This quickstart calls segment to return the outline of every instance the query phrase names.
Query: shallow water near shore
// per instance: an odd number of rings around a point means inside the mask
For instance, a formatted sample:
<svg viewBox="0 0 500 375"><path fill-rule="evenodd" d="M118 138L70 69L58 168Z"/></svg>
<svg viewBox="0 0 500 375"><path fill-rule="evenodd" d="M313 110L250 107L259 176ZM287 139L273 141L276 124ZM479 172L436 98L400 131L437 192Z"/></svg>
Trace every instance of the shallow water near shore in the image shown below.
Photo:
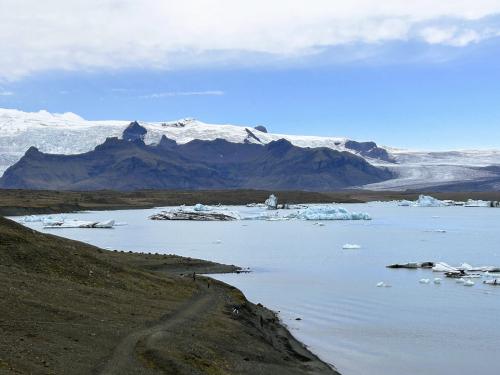
<svg viewBox="0 0 500 375"><path fill-rule="evenodd" d="M455 265L465 262L475 265L500 265L500 209L452 207L422 208L397 206L393 203L341 204L350 211L367 212L374 218L370 221L324 221L325 226L319 226L310 221L239 221L225 222L153 221L146 218L161 209L109 211L67 214L67 218L86 220L114 220L129 224L111 229L42 229L41 222L27 223L31 228L112 249L171 253L250 267L254 272L247 274L216 275L215 277L241 289L252 302L260 302L272 309L280 311L281 318L295 336L306 344L325 361L332 363L345 375L389 375L412 374L441 375L484 371L489 373L498 366L496 355L500 346L500 287L483 285L480 278L473 287L466 287L429 270L386 269L389 263L416 261L443 261ZM420 278L443 277L442 285L419 283ZM361 249L343 251L342 246L347 243L361 245ZM376 288L379 281L389 284L392 288ZM251 211L247 208L230 207L240 211Z"/></svg>

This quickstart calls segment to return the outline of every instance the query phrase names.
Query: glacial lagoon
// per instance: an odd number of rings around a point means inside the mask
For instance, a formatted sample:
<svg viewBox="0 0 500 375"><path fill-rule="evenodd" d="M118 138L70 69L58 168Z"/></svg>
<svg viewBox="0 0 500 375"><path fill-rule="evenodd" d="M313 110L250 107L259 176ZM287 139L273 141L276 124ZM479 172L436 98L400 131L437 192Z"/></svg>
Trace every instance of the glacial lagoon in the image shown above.
<svg viewBox="0 0 500 375"><path fill-rule="evenodd" d="M110 219L127 224L110 229L43 229L40 222L24 223L34 229L90 243L107 249L170 253L250 267L251 273L214 276L241 289L252 302L259 302L280 313L281 318L295 336L301 340L323 359L334 364L344 375L396 375L407 374L446 375L484 372L493 374L498 363L497 353L500 347L500 286L483 285L482 279L475 279L474 287L466 287L429 270L386 269L387 264L415 261L443 261L456 266L463 263L500 266L500 209L453 207L400 207L392 203L342 204L349 211L368 212L373 219L369 221L323 221L322 227L314 221L294 220L283 221L245 220L222 222L158 221L147 219L162 209L89 212L63 215L69 219L106 221ZM259 208L229 207L230 210L250 214L259 212ZM420 278L443 278L441 285L419 283ZM361 249L343 249L344 244L358 244ZM375 286L381 281L392 287L382 288Z"/></svg>

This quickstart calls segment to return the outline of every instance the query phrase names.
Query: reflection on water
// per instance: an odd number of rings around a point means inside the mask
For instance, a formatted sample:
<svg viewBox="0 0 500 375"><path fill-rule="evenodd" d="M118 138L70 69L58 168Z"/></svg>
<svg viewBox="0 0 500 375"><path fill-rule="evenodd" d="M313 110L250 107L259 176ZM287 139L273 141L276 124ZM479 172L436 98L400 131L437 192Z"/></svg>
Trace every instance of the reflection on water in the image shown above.
<svg viewBox="0 0 500 375"><path fill-rule="evenodd" d="M399 375L410 374L443 375L485 371L490 373L497 365L496 353L500 345L500 287L482 285L480 280L471 289L447 279L440 285L418 283L418 279L436 277L429 270L393 270L384 268L389 263L415 261L444 261L451 264L500 265L500 209L451 207L435 208L398 207L392 204L373 203L362 205L342 205L350 210L371 213L372 221L332 221L320 226L304 221L175 222L146 220L157 209L80 213L66 216L86 220L114 220L129 224L110 230L72 229L46 230L52 233L87 242L106 248L171 253L251 267L254 273L235 275L220 275L216 277L243 290L249 299L281 312L281 317L294 334L324 359L335 364L345 374ZM360 250L341 250L345 242L362 245ZM392 288L376 288L379 280L391 284ZM41 223L28 223L31 228L40 229ZM435 232L436 228L447 232Z"/></svg>

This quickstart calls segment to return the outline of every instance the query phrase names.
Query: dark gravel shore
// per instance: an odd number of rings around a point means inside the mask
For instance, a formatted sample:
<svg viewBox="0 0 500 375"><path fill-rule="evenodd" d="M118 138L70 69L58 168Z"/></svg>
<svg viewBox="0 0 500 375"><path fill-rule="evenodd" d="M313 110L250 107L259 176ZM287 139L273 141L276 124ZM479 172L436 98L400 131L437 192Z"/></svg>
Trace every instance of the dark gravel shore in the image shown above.
<svg viewBox="0 0 500 375"><path fill-rule="evenodd" d="M274 313L262 306L250 303L238 289L198 274L206 272L236 272L237 267L170 255L127 253L103 250L86 244L36 232L6 219L0 218L0 355L0 374L320 374L337 374L333 367L321 361L292 336L280 323Z"/></svg>

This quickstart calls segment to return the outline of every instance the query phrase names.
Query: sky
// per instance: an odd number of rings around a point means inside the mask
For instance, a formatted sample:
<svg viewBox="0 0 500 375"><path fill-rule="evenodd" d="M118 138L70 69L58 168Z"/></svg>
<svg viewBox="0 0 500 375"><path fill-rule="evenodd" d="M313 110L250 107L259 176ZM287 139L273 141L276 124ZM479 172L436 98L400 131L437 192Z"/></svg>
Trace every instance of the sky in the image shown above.
<svg viewBox="0 0 500 375"><path fill-rule="evenodd" d="M482 0L401 1L397 0L276 0L272 1L198 0L169 1L163 0L44 0L0 0L0 107L30 111L73 112L89 120L116 119L159 121L193 117L205 122L265 126L274 133L343 136L359 140L373 140L382 145L420 149L500 148L500 1Z"/></svg>

